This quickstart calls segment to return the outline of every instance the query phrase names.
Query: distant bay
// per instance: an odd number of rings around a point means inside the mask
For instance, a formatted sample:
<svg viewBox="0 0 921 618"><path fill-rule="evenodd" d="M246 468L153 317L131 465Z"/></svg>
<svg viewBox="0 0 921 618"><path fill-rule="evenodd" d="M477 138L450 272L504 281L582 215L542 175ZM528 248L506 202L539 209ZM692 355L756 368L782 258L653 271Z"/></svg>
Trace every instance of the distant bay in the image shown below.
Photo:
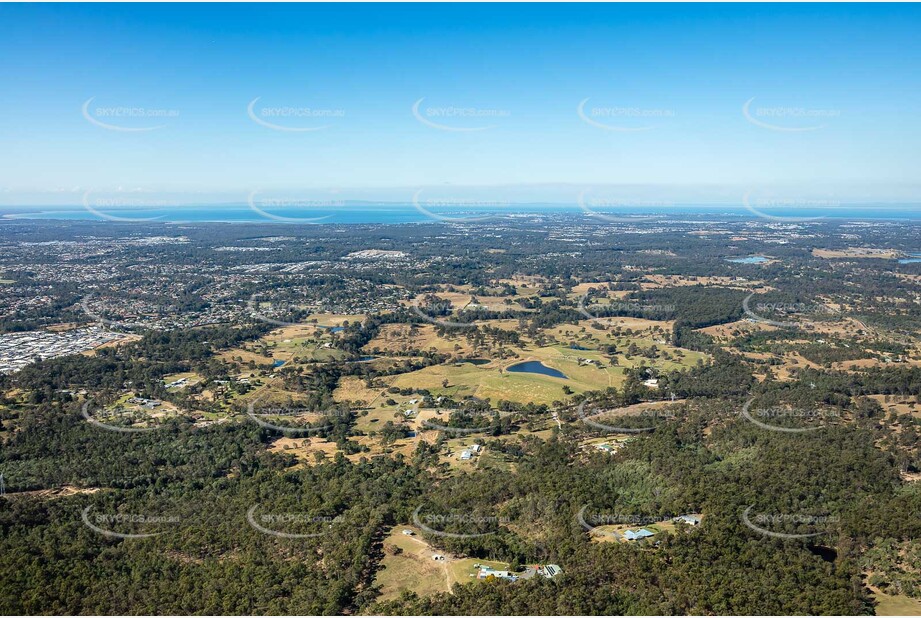
<svg viewBox="0 0 921 618"><path fill-rule="evenodd" d="M345 205L332 208L280 208L258 212L243 204L174 206L154 209L107 209L100 215L79 206L0 206L0 217L7 219L83 220L138 222L187 223L213 222L236 223L341 224L366 224L499 221L503 218L570 215L601 222L629 222L632 217L641 223L700 217L760 218L743 207L712 205L671 206L601 209L589 214L578 207L561 204L527 204L498 207L467 208L463 210L433 209L424 212L409 204L376 204ZM830 219L873 220L921 220L921 206L877 205L854 205L831 208L783 208L765 209L766 221L777 223L787 219L792 223L819 222Z"/></svg>

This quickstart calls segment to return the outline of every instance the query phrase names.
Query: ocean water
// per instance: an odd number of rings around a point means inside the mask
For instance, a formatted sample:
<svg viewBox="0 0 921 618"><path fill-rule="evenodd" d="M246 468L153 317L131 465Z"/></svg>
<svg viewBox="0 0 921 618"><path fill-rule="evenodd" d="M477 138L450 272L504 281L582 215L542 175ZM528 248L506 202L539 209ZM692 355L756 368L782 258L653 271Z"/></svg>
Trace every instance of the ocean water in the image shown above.
<svg viewBox="0 0 921 618"><path fill-rule="evenodd" d="M0 218L14 219L86 220L125 222L172 223L222 222L229 223L347 224L459 222L488 222L517 217L544 215L570 215L598 221L628 221L635 217L639 222L654 221L651 217L665 220L692 217L729 217L757 219L757 215L742 207L713 205L657 206L610 209L595 209L594 214L586 212L576 206L561 204L526 204L501 207L468 207L462 210L441 208L418 209L411 204L347 204L336 207L263 209L262 214L245 204L195 205L148 209L98 208L96 214L79 205L47 207L0 206ZM886 220L921 220L921 206L855 205L831 208L802 208L798 207L763 209L767 221L782 222L786 219L792 222L821 221L825 219Z"/></svg>

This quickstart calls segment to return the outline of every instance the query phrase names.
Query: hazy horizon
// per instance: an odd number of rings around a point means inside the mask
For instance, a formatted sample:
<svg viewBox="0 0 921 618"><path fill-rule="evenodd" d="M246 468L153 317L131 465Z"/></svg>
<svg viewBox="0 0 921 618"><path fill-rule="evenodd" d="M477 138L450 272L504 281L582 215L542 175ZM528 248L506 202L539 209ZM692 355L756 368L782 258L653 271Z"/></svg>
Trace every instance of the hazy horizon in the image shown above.
<svg viewBox="0 0 921 618"><path fill-rule="evenodd" d="M17 60L0 66L8 96L0 100L0 204L78 204L85 191L183 193L212 201L245 200L250 191L298 191L298 187L331 188L371 201L410 200L417 188L462 187L475 199L574 201L566 192L607 185L625 192L610 199L733 202L745 191L787 191L786 199L827 199L843 202L921 201L917 170L921 167L919 101L917 5L579 5L578 10L551 4L521 8L507 5L362 5L360 9L330 5L231 5L217 13L200 5L0 5L0 16L7 25L0 56Z"/></svg>

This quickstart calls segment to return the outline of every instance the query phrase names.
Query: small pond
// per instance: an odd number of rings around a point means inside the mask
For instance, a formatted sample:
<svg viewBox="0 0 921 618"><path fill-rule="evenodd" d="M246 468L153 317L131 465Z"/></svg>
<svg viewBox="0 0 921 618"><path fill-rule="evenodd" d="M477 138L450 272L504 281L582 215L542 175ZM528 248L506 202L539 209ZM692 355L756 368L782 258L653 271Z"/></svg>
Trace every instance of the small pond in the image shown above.
<svg viewBox="0 0 921 618"><path fill-rule="evenodd" d="M562 372L544 365L538 361L526 361L524 362L515 364L507 368L507 371L513 373L533 373L565 379L569 379Z"/></svg>
<svg viewBox="0 0 921 618"><path fill-rule="evenodd" d="M750 257L738 258L727 258L727 261L734 263L747 264L761 264L767 262L768 258L764 256L748 256Z"/></svg>

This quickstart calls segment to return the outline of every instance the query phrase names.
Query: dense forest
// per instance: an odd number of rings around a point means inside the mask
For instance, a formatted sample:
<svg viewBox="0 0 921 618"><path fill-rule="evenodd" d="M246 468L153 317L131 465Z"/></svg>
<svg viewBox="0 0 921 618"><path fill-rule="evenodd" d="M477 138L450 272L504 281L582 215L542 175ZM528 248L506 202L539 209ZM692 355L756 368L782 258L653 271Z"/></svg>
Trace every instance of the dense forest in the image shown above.
<svg viewBox="0 0 921 618"><path fill-rule="evenodd" d="M133 321L116 328L125 340L87 353L40 359L0 378L0 614L549 614L873 614L876 590L921 600L918 540L921 536L921 372L917 327L921 304L912 283L920 266L864 258L820 260L813 249L843 250L853 246L852 229L821 221L788 242L767 242L745 221L705 222L725 234L695 235L699 220L615 235L563 219L464 229L448 225L293 227L280 237L275 226L185 226L10 223L0 263L16 280L3 298L0 333L20 333L46 326L86 327L101 322L78 308L88 288L107 300L106 319ZM561 565L559 577L460 583L447 592L380 596L386 537L415 518L440 523L420 533L425 544L452 555L506 563L517 573L534 564ZM550 347L578 370L618 376L587 389L563 382L546 398L465 395L456 382L478 363L493 363L499 381L510 367ZM580 522L580 516L659 522L690 513L702 514L700 526L678 524L645 542L599 542ZM108 432L89 422L87 410L148 397L169 410L138 430L135 417L116 419ZM650 404L660 413L619 415L616 453L595 448L610 434L585 416ZM260 424L253 395L279 391L279 407L304 410L310 421L279 417ZM474 436L502 465L457 466L458 436ZM862 243L909 252L913 239L903 230L881 226L866 230ZM72 252L71 236L102 249L56 261L48 252ZM273 354L298 337L311 341L286 358ZM727 262L757 252L772 257L762 265ZM168 237L169 249L137 242L144 234ZM353 256L368 247L391 254L374 262ZM374 402L387 413L377 425L363 422ZM414 425L406 420L438 407L448 411ZM446 371L423 385L398 379ZM166 385L178 375L197 376L183 389ZM84 290L83 272L104 273ZM329 449L301 456L306 443ZM24 301L39 296L53 299L41 306Z"/></svg>

